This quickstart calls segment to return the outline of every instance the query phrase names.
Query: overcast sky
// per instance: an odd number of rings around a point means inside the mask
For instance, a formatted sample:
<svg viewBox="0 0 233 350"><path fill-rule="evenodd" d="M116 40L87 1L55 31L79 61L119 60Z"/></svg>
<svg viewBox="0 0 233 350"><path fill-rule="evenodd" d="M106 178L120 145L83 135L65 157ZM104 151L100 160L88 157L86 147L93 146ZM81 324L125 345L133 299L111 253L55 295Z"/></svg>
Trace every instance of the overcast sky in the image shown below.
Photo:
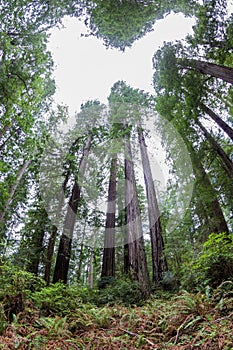
<svg viewBox="0 0 233 350"><path fill-rule="evenodd" d="M81 37L81 33L86 33L86 27L82 22L75 18L66 17L63 22L64 28L60 30L56 28L52 30L48 49L51 50L55 64L55 77L57 89L55 97L56 102L67 104L71 115L80 108L81 103L89 99L98 99L102 102L106 102L112 85L119 80L124 80L133 87L141 89L153 93L152 80L153 71L152 68L152 59L153 55L158 48L165 41L170 41L183 38L191 32L194 22L194 18L186 18L180 14L171 14L164 19L157 21L154 27L154 31L149 33L141 39L135 42L131 49L127 49L123 53L115 49L107 49L100 40L94 37Z"/></svg>

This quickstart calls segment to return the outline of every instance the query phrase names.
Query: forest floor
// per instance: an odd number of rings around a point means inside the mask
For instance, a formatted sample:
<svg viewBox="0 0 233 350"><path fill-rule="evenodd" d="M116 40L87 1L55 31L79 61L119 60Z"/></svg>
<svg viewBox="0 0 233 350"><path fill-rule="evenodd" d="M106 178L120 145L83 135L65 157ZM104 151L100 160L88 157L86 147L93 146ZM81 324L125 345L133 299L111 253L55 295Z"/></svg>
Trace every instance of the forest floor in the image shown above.
<svg viewBox="0 0 233 350"><path fill-rule="evenodd" d="M61 316L53 313L45 315L31 300L24 300L24 310L12 316L11 322L7 321L2 303L1 308L0 331L0 349L25 349L30 350L54 349L58 350L73 349L107 349L112 350L119 349L180 349L208 349L213 350L218 349L229 350L233 349L233 296L217 292L210 297L202 293L194 294L183 291L176 295L161 294L152 298L141 306L132 306L128 307L117 305L98 307L91 304L79 303L76 308L64 311Z"/></svg>

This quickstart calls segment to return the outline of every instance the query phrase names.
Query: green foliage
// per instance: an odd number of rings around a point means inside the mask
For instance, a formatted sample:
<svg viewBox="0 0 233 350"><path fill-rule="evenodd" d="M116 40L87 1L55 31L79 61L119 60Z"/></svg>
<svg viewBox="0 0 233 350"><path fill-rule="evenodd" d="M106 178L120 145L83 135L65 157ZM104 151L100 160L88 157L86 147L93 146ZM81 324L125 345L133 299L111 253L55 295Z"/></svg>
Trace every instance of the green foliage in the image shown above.
<svg viewBox="0 0 233 350"><path fill-rule="evenodd" d="M6 316L4 310L4 306L1 302L0 304L0 335L2 335L5 330L6 329L8 324Z"/></svg>
<svg viewBox="0 0 233 350"><path fill-rule="evenodd" d="M5 264L0 266L0 283L1 287L0 294L0 299L3 299L7 294L14 295L20 292L26 295L26 297L31 297L32 293L37 291L44 287L45 283L41 278L36 276L33 274L23 270L21 270L16 266L12 266Z"/></svg>
<svg viewBox="0 0 233 350"><path fill-rule="evenodd" d="M145 35L153 29L153 24L159 19L163 18L164 15L172 11L177 12L182 12L187 15L192 15L196 6L196 1L172 1L168 0L163 2L148 0L133 1L131 0L107 0L103 1L99 0L93 0L91 1L86 1L86 5L88 16L85 21L86 25L90 30L90 35L94 35L98 38L103 39L106 46L117 48L123 51L128 47L131 47L134 42Z"/></svg>
<svg viewBox="0 0 233 350"><path fill-rule="evenodd" d="M41 314L45 316L55 315L56 314L61 316L65 315L72 310L74 310L81 301L81 299L78 294L77 290L73 287L68 287L63 283L58 282L58 283L52 285L44 288L38 291L33 294L32 299L37 307L39 308Z"/></svg>
<svg viewBox="0 0 233 350"><path fill-rule="evenodd" d="M223 281L229 280L233 280L233 244L232 235L227 235L226 233L216 234L214 233L209 236L208 240L204 244L202 253L195 263L194 270L197 274L199 283L203 283L205 285L209 284L212 287L216 287L220 285Z"/></svg>
<svg viewBox="0 0 233 350"><path fill-rule="evenodd" d="M131 1L107 0L105 1L93 1L96 5L87 7L90 17L86 19L86 24L90 29L92 34L104 40L105 45L117 48L124 51L126 47L130 47L135 40L145 35L149 31L150 31L156 18L161 17L160 7L157 2L145 1L141 4L137 2Z"/></svg>
<svg viewBox="0 0 233 350"><path fill-rule="evenodd" d="M97 305L109 304L110 305L119 304L126 305L141 304L143 301L143 297L138 284L136 281L132 281L131 279L126 277L121 277L123 278L116 279L108 282L105 288L100 289L98 294L98 298L96 301Z"/></svg>

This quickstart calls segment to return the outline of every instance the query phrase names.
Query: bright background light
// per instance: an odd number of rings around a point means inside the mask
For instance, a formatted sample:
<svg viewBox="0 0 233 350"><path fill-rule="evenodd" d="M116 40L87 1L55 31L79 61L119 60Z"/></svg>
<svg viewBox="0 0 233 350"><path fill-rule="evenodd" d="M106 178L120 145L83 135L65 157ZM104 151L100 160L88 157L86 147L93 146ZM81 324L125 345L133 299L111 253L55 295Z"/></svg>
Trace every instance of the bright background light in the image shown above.
<svg viewBox="0 0 233 350"><path fill-rule="evenodd" d="M75 111L80 111L80 104L90 99L98 99L105 104L112 85L119 80L123 80L132 87L141 89L153 94L152 78L153 74L152 65L152 58L156 50L162 45L164 41L171 41L178 40L183 38L192 31L192 27L195 21L193 18L186 18L181 14L170 14L164 19L157 21L154 27L154 31L149 33L144 37L133 44L132 48L128 49L124 52L114 49L107 49L104 45L102 41L94 37L82 37L81 33L85 34L87 32L84 23L75 18L65 17L63 21L64 28L60 29L56 28L52 30L48 48L52 53L55 64L55 77L57 89L55 96L55 103L64 104L68 106L70 115L74 115Z"/></svg>

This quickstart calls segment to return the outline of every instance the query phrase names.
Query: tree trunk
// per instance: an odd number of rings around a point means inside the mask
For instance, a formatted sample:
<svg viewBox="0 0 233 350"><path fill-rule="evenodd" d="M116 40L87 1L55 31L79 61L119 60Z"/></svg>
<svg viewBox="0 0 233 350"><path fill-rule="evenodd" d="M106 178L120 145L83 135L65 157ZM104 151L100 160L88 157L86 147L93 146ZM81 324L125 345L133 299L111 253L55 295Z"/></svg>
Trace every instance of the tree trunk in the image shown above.
<svg viewBox="0 0 233 350"><path fill-rule="evenodd" d="M210 75L214 77L219 78L226 82L233 84L233 68L229 67L223 66L209 62L197 60L187 59L178 59L178 63L181 64L182 67L187 68L194 68L194 69L202 74L205 74Z"/></svg>
<svg viewBox="0 0 233 350"><path fill-rule="evenodd" d="M162 234L162 229L160 221L160 215L156 195L152 174L144 136L143 131L141 125L139 125L138 130L138 136L140 148L143 170L146 189L147 200L148 206L148 212L150 229L150 233L152 256L153 282L156 286L160 280L161 281L164 275L167 270L167 265L166 258L163 251L164 249L164 244Z"/></svg>
<svg viewBox="0 0 233 350"><path fill-rule="evenodd" d="M45 268L44 279L48 287L50 284L50 278L52 263L52 259L53 257L55 244L57 236L57 230L58 232L57 226L53 225L52 224L51 232L48 244L47 251L46 261Z"/></svg>
<svg viewBox="0 0 233 350"><path fill-rule="evenodd" d="M148 273L146 257L144 243L142 227L139 204L137 193L135 176L133 163L132 160L132 154L130 140L130 136L126 135L124 140L125 156L125 164L126 196L126 220L127 228L128 250L129 265L132 272L136 279L138 280L141 291L145 296L149 296L150 292L149 274Z"/></svg>
<svg viewBox="0 0 233 350"><path fill-rule="evenodd" d="M77 270L77 282L79 283L81 280L81 276L83 261L83 256L84 246L83 241L80 246L79 260Z"/></svg>
<svg viewBox="0 0 233 350"><path fill-rule="evenodd" d="M200 160L198 155L193 148L189 141L183 135L183 138L186 143L193 165L193 170L197 180L197 185L199 189L199 194L201 197L202 204L208 216L208 223L210 232L219 233L224 232L228 233L229 232L222 210L218 200L216 191L211 183L209 178Z"/></svg>
<svg viewBox="0 0 233 350"><path fill-rule="evenodd" d="M16 176L16 179L14 183L10 188L9 193L9 195L1 211L0 212L0 223L4 223L5 221L5 216L8 211L10 208L10 206L17 188L18 187L23 176L26 172L31 163L31 160L27 160L19 170Z"/></svg>
<svg viewBox="0 0 233 350"><path fill-rule="evenodd" d="M202 103L201 102L200 106L204 112L210 116L218 125L231 139L233 142L233 129L226 123L215 113L212 110Z"/></svg>
<svg viewBox="0 0 233 350"><path fill-rule="evenodd" d="M47 213L44 208L41 212L41 216L39 218L39 222L31 237L30 250L28 260L29 258L29 262L27 265L27 271L36 274L34 275L38 275L38 271L41 258L41 254L43 250L43 244L45 233L45 220L47 220L48 216L47 217Z"/></svg>
<svg viewBox="0 0 233 350"><path fill-rule="evenodd" d="M226 171L230 177L233 177L233 164L232 162L225 152L219 145L212 136L198 120L197 123L197 124L203 132L206 138L209 142L213 148L219 156Z"/></svg>
<svg viewBox="0 0 233 350"><path fill-rule="evenodd" d="M115 277L115 227L116 205L116 177L117 159L115 155L111 162L110 171L109 185L108 194L108 200L106 218L105 231L104 248L102 268L101 277L111 276Z"/></svg>
<svg viewBox="0 0 233 350"><path fill-rule="evenodd" d="M51 233L48 244L47 251L47 255L46 259L45 270L44 279L47 285L47 287L50 283L50 279L52 262L54 251L58 230L57 226L53 225L51 229ZM62 189L60 193L58 205L56 213L56 220L58 220L61 213L62 208L64 201L64 195L69 178L70 174L70 171L67 171L62 187Z"/></svg>
<svg viewBox="0 0 233 350"><path fill-rule="evenodd" d="M75 181L69 201L66 215L63 228L63 232L60 240L54 273L53 280L53 284L60 280L67 284L68 274L72 243L73 233L76 219L77 211L80 200L80 196L81 188L77 181ZM89 154L91 145L92 138L93 137L89 136L84 147L83 154L79 164L79 175L83 176L84 175L87 163L87 158Z"/></svg>
<svg viewBox="0 0 233 350"><path fill-rule="evenodd" d="M89 264L88 269L88 285L90 289L93 289L94 275L94 249L92 249L90 256Z"/></svg>

